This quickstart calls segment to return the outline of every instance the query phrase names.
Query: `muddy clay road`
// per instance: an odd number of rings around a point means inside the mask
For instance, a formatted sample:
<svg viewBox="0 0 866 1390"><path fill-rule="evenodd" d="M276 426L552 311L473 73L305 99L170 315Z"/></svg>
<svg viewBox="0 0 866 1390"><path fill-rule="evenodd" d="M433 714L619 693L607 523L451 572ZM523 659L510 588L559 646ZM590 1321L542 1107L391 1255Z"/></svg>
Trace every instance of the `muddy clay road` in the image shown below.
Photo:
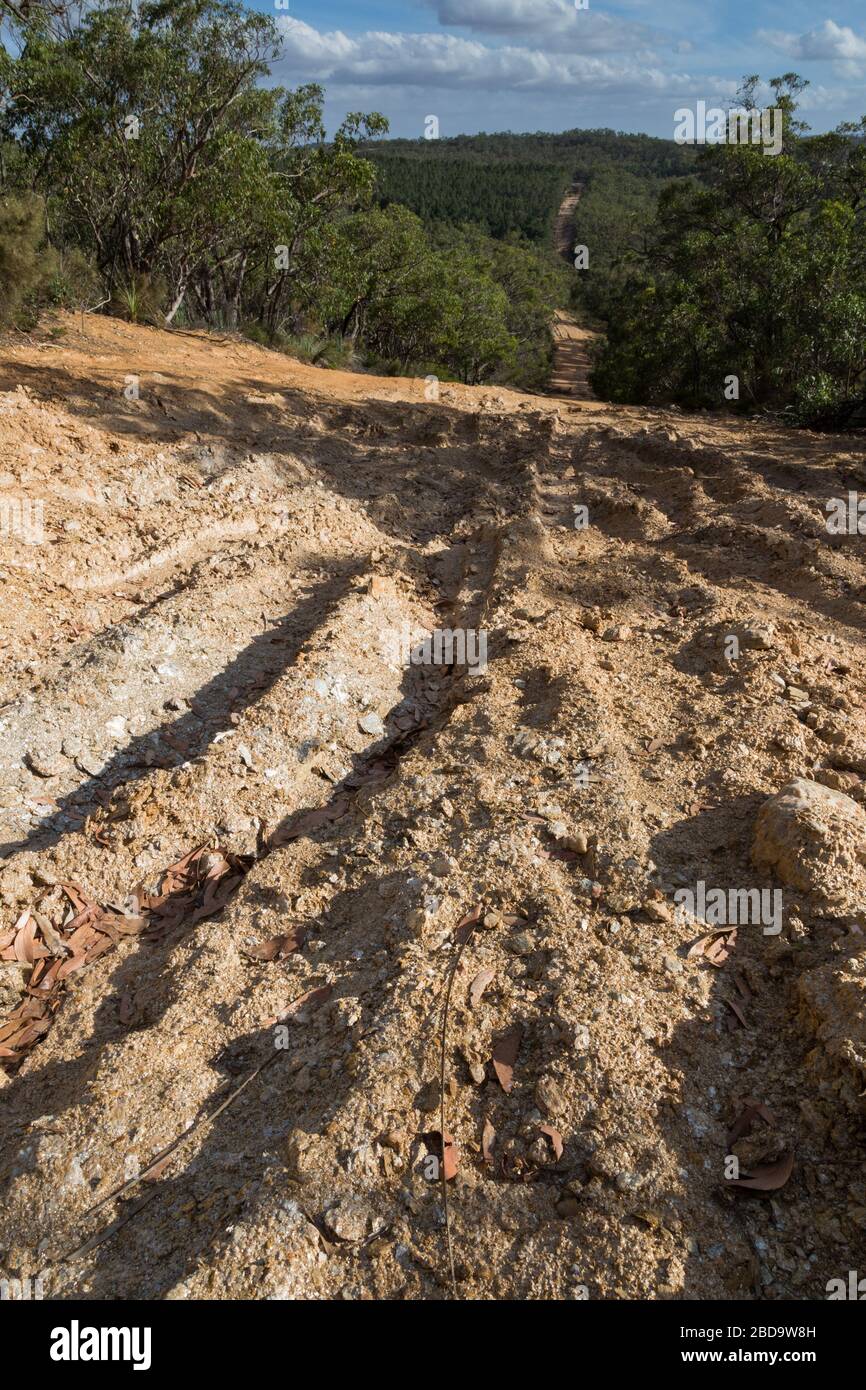
<svg viewBox="0 0 866 1390"><path fill-rule="evenodd" d="M865 539L826 531L826 501L866 487L863 439L451 385L427 402L421 382L319 371L234 341L65 317L62 337L8 341L0 353L0 498L5 522L0 682L0 1275L42 1277L46 1298L452 1298L438 1162L444 1118L448 1208L459 1298L824 1299L827 1281L857 1267L866 1231L863 1112L866 1087ZM700 920L675 912L675 893L711 887L782 892L781 931L748 919L709 940ZM406 644L442 627L486 635L487 665L409 660ZM453 972L440 1089L442 1000Z"/></svg>

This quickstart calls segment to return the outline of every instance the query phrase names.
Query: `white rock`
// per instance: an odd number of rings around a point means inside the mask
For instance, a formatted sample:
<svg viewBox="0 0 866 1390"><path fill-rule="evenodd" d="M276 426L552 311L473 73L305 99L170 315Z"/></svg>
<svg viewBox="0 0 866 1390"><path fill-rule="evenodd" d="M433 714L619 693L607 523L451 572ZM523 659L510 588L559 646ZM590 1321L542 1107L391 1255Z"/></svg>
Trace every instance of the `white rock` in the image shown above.
<svg viewBox="0 0 866 1390"><path fill-rule="evenodd" d="M385 727L380 717L376 713L371 713L364 716L358 721L361 731L373 737L381 737L385 731Z"/></svg>

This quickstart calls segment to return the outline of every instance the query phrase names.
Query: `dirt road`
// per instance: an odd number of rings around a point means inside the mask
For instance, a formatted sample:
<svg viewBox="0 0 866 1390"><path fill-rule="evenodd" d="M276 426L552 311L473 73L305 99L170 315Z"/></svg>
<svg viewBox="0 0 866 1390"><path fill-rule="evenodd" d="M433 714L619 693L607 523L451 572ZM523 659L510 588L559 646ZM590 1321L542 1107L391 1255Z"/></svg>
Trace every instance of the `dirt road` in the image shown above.
<svg viewBox="0 0 866 1390"><path fill-rule="evenodd" d="M570 262L572 261L574 236L573 231L574 215L582 193L582 187L581 183L575 183L565 195L559 209L554 228L554 244L557 252Z"/></svg>
<svg viewBox="0 0 866 1390"><path fill-rule="evenodd" d="M554 341L554 363L548 386L552 394L585 401L594 400L594 395L589 384L590 349L597 336L594 332L580 326L572 313L561 308L556 313L552 330ZM572 265L574 241L574 216L582 191L582 185L575 184L563 199L557 217L554 232L554 242L557 252Z"/></svg>
<svg viewBox="0 0 866 1390"><path fill-rule="evenodd" d="M589 384L590 358L590 348L597 335L592 331L579 326L573 315L565 310L557 310L552 332L554 339L554 363L549 382L550 393L576 400L590 401L596 399Z"/></svg>
<svg viewBox="0 0 866 1390"><path fill-rule="evenodd" d="M245 344L90 320L58 319L59 336L6 343L0 364L4 617L0 709L0 1039L6 1067L0 1123L2 1274L42 1276L46 1297L440 1299L452 1295L437 1169L443 1119L458 1294L464 1298L824 1298L826 1281L847 1271L866 1227L862 1128L866 1065L864 869L856 847L866 793L863 692L866 585L861 537L827 533L826 499L866 486L861 438L823 438L735 420L522 397L518 392L446 386L428 402L421 382L319 371ZM783 930L748 923L689 953L706 929L675 914L675 894L700 885L783 892ZM468 638L474 660L438 663L417 641L443 628ZM762 805L794 777L806 780L818 809L776 808L760 835ZM441 1008L457 942L463 941L447 1021L444 1097L439 1093ZM725 1159L732 1153L771 1191L732 1188Z"/></svg>

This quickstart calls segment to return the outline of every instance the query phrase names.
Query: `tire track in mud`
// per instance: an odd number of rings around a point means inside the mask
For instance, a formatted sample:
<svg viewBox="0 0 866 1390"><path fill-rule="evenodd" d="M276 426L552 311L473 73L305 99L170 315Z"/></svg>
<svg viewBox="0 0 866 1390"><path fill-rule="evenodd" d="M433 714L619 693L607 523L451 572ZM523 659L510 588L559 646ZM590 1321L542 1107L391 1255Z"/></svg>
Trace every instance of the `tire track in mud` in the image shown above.
<svg viewBox="0 0 866 1390"><path fill-rule="evenodd" d="M481 623L495 569L498 544L495 536L482 542L472 553L473 569L480 571L473 583L477 588L477 593L466 601L448 604L441 620L453 628L475 626ZM392 742L389 750L397 768L407 752L416 750L425 739L436 740L446 728L448 719L454 708L465 697L461 687L463 682L458 671L453 670L425 728L412 730ZM353 797L355 803L363 801L362 818L369 818L380 791L380 777L376 777L356 790ZM353 836L357 831L346 816L333 826L333 832L326 830L314 837L325 845L334 836ZM380 760L377 749L372 755L379 771ZM262 856L259 865L269 856ZM489 537L489 525L484 532ZM339 790L335 795L341 797Z"/></svg>
<svg viewBox="0 0 866 1390"><path fill-rule="evenodd" d="M430 664L421 651L423 641L414 640L408 671L409 680L400 704L413 703L418 707L427 706L427 713L407 728L399 730L382 744L376 743L361 758L356 772L336 787L330 800L321 806L303 808L292 814L289 821L264 836L263 854L296 839L318 824L326 825L341 819L351 812L361 793L383 782L397 770L401 761L426 733L439 735L446 726L455 706L459 702L470 665L453 660L434 665L433 670L445 676L445 689L429 697ZM474 545L475 568L480 570L479 583L482 595L468 602L461 602L457 592L440 600L437 616L443 620L426 638L432 641L437 632L453 634L443 639L443 649L453 656L455 645L454 634L463 634L464 650L472 645L466 634L478 633L486 602L486 596L493 583L496 566L497 541L480 539L492 529L488 524L477 538L469 537L456 548L462 553Z"/></svg>
<svg viewBox="0 0 866 1390"><path fill-rule="evenodd" d="M286 823L268 835L260 832L258 853L249 865L249 870L262 864L277 848L313 833L311 821L325 827L367 803L362 815L369 814L370 802L398 768L401 760L432 728L438 734L445 725L455 704L460 700L465 673L451 663L434 669L438 689L433 693L428 682L432 670L414 665L409 667L407 689L397 693L397 709L413 701L426 712L411 727L398 730L382 741L376 738L356 760L356 771L335 788L329 802L308 807L293 814ZM438 611L442 624L452 630L474 628L483 609L496 561L496 538L488 523L478 538L470 535L437 557L439 572L453 568L457 571L448 586L441 586ZM461 594L471 551L474 595ZM324 850L328 831L315 837Z"/></svg>
<svg viewBox="0 0 866 1390"><path fill-rule="evenodd" d="M206 563L216 551L215 547L263 534L261 521L254 516L233 521L228 521L206 528L194 537L182 539L156 551L126 569L73 578L70 587L78 591L94 591L122 587L184 561L185 568L180 575L187 574L193 566ZM175 585L183 580L172 573L171 578ZM278 534L276 525L273 533Z"/></svg>

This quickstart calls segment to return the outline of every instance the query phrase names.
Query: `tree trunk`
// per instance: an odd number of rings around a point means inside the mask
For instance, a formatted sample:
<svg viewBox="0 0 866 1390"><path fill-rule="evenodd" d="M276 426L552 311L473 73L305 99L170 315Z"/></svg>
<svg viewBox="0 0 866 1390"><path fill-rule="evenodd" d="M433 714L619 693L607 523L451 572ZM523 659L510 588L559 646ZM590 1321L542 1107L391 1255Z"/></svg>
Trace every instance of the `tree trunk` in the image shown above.
<svg viewBox="0 0 866 1390"><path fill-rule="evenodd" d="M240 315L240 307L243 283L249 254L245 251L241 256L231 293L227 301L227 327L233 330L237 328Z"/></svg>
<svg viewBox="0 0 866 1390"><path fill-rule="evenodd" d="M182 280L179 287L177 294L168 312L165 317L165 324L170 325L175 316L182 304L186 294L187 284L186 280Z"/></svg>

